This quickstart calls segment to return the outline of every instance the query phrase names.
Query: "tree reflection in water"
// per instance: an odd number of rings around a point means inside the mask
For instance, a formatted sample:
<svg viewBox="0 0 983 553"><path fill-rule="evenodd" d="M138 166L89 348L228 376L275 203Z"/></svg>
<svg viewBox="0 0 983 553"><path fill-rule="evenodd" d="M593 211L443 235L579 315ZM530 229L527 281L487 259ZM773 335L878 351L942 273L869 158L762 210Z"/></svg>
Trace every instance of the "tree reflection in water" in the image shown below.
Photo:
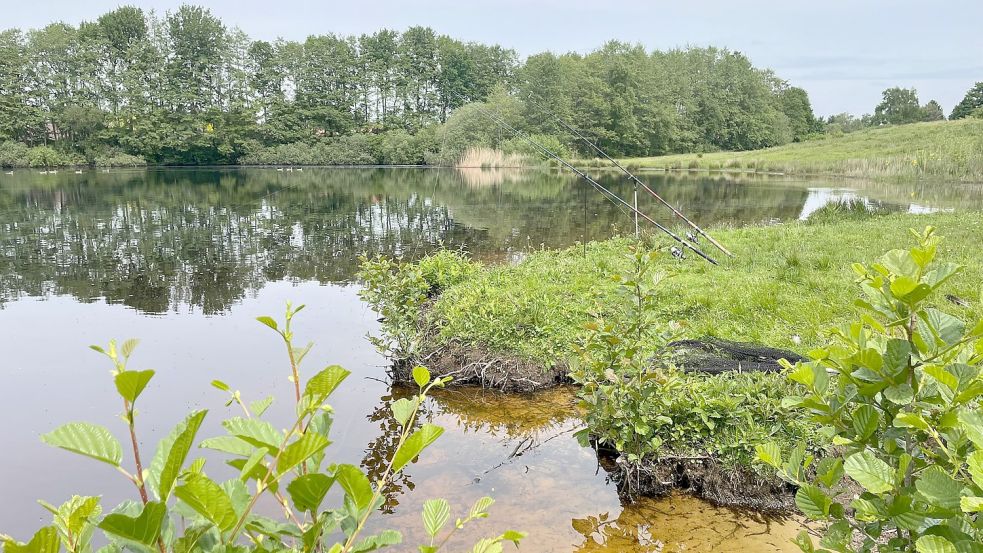
<svg viewBox="0 0 983 553"><path fill-rule="evenodd" d="M566 175L533 171L491 174L485 180L446 169L325 169L286 174L264 169L197 169L135 171L42 176L28 171L5 177L0 192L0 303L22 296L69 294L86 303L102 299L154 314L191 308L209 314L224 312L269 281L283 280L351 283L359 255L420 256L443 244L467 249L479 258L501 258L503 254L541 247L564 247L585 239L604 238L631 225L623 213L596 194L587 195L587 221L585 229L582 184ZM734 223L795 218L808 192L801 188L748 186L732 179L659 177L649 178L670 201L699 214L702 223ZM627 195L629 187L612 173L601 180Z"/></svg>

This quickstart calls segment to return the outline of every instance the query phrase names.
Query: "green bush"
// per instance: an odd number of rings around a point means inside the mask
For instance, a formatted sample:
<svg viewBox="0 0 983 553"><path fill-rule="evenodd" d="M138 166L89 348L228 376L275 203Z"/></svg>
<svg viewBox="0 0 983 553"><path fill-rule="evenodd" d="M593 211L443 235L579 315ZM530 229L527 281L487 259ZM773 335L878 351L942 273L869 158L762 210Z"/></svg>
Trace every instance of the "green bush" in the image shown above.
<svg viewBox="0 0 983 553"><path fill-rule="evenodd" d="M95 166L100 167L143 167L147 165L147 161L143 158L118 151L109 151L95 156L94 161Z"/></svg>
<svg viewBox="0 0 983 553"><path fill-rule="evenodd" d="M29 149L27 145L19 142L10 141L0 142L0 167L11 168L21 168L30 167Z"/></svg>
<svg viewBox="0 0 983 553"><path fill-rule="evenodd" d="M758 446L758 458L780 470L785 479L799 486L795 503L807 517L825 523L819 545L823 551L859 551L978 552L983 550L983 448L983 412L979 400L983 393L983 320L971 325L932 306L931 296L963 267L936 261L940 239L930 225L921 233L913 232L919 244L908 250L891 250L870 266L854 265L863 298L857 302L865 311L860 319L833 330L834 343L811 352L812 361L787 367L790 380L798 384L801 395L788 397L784 403L809 415L831 437L829 455L817 461L800 447L788 454L776 443ZM797 541L803 552L817 551L808 533L802 532Z"/></svg>
<svg viewBox="0 0 983 553"><path fill-rule="evenodd" d="M463 253L447 250L441 250L415 263L394 260L386 258L362 259L358 277L365 284L359 294L382 318L382 337L373 336L369 339L381 353L399 361L411 360L418 352L424 339L420 331L424 304L447 288L467 278L476 272L480 266L467 258Z"/></svg>
<svg viewBox="0 0 983 553"><path fill-rule="evenodd" d="M383 491L404 468L444 432L441 427L418 420L419 410L431 389L445 385L451 378L432 380L428 369L416 366L411 373L419 389L412 397L399 399L390 406L398 440L381 477L373 483L357 465L329 463L326 453L334 414L327 400L351 373L338 366L330 366L302 381L300 366L313 344L298 348L293 342L292 319L304 306L293 309L288 302L284 325L267 316L257 320L275 331L284 342L290 362L296 417L286 432L262 418L274 399L270 397L246 403L240 393L222 381L213 381L213 386L227 395L226 407L233 404L246 415L227 418L221 423L227 433L202 441L199 446L226 455L237 476L220 484L204 473L205 458L189 459L207 411L195 410L161 441L149 465L142 464L136 430L137 401L154 376L154 370L131 370L128 366L137 341L92 348L111 359L115 385L124 408L123 416L133 453L133 468L125 468L122 445L106 427L87 423L68 423L41 437L48 444L102 462L123 475L134 487L140 502L127 501L103 516L99 497L73 497L60 506L41 502L53 515L53 524L38 531L26 544L0 533L5 552L57 553L62 545L71 553L90 553L95 530L102 530L110 545L103 551L170 552L316 552L349 553L373 551L400 544L403 535L391 529L364 537L366 521L384 502ZM446 499L426 500L422 514L428 542L416 548L423 553L437 553L453 533L476 519L485 518L493 500L485 496L445 532L451 509ZM508 530L501 535L479 541L473 552L501 551L503 542L518 542L525 534ZM255 513L256 504L263 499L276 503L283 516L279 519ZM332 487L340 491L342 504L328 510L324 504Z"/></svg>
<svg viewBox="0 0 983 553"><path fill-rule="evenodd" d="M781 375L738 373L719 375L687 375L673 367L665 347L674 333L671 325L661 320L657 313L658 299L653 292L663 277L654 271L656 253L637 249L631 254L629 270L611 277L618 285L619 306L611 315L598 317L586 326L587 333L576 347L571 376L579 385L586 426L577 436L584 442L589 438L613 448L630 463L639 466L656 463L663 457L693 456L712 460L726 467L753 467L755 456L754 444L770 439L788 446L803 440L813 440L814 427L802 417L790 416L781 399L793 389Z"/></svg>

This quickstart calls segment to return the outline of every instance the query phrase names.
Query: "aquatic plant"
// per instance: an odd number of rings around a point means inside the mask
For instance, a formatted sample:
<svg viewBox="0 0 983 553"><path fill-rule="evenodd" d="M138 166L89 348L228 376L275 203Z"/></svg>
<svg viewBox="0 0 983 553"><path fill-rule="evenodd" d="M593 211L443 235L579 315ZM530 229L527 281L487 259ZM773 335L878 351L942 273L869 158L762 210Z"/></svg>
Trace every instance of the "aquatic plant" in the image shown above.
<svg viewBox="0 0 983 553"><path fill-rule="evenodd" d="M328 400L351 373L338 365L329 366L302 381L300 368L312 345L297 347L293 341L292 319L305 307L288 304L283 324L268 316L257 319L277 333L286 345L295 393L295 418L287 431L281 431L263 417L274 400L270 397L249 402L225 382L213 381L212 385L229 396L226 406L234 405L244 413L222 421L226 434L205 439L199 446L228 456L226 462L238 476L220 483L205 473L205 458L189 459L207 410L194 410L161 441L150 463L145 464L137 437L136 404L156 373L151 370L133 370L128 367L138 341L110 342L108 347L91 346L112 361L114 384L121 399L134 463L129 469L124 462L123 446L106 427L82 422L68 423L41 437L47 444L108 464L134 485L140 501L126 501L104 516L99 497L74 496L59 506L41 502L53 515L53 524L40 529L25 543L0 534L0 543L6 553L58 553L62 547L72 553L91 552L95 530L101 530L110 544L99 551L174 552L265 552L280 551L350 553L374 551L401 543L401 532L388 529L366 537L366 523L383 502L383 489L444 432L441 427L418 420L420 406L432 389L444 386L450 378L433 378L424 366L411 369L417 392L390 405L399 427L396 445L381 477L373 483L358 466L330 463L326 453L334 414ZM484 496L473 505L466 516L456 519L449 529L450 506L445 499L431 499L424 503L422 515L427 542L417 548L422 553L436 553L456 531L475 520L487 517L494 500ZM518 543L524 534L511 531L479 541L472 551L486 553L501 552L503 543ZM257 514L255 507L262 498L272 499L282 510L282 520ZM324 503L331 488L341 488L342 504L329 508Z"/></svg>
<svg viewBox="0 0 983 553"><path fill-rule="evenodd" d="M921 553L977 552L983 550L983 445L983 412L979 399L983 394L983 319L973 325L932 306L931 299L941 286L963 269L958 264L938 262L940 239L932 226L914 234L918 244L908 250L892 249L871 265L853 265L863 297L857 302L864 312L858 320L833 328L833 343L810 352L812 361L787 366L789 379L797 383L800 395L787 397L783 404L807 414L829 435L830 450L818 461L801 447L790 450L771 442L757 447L758 458L779 470L785 479L798 486L795 503L808 518L824 522L817 550L809 533L802 532L797 541L802 551L917 551Z"/></svg>

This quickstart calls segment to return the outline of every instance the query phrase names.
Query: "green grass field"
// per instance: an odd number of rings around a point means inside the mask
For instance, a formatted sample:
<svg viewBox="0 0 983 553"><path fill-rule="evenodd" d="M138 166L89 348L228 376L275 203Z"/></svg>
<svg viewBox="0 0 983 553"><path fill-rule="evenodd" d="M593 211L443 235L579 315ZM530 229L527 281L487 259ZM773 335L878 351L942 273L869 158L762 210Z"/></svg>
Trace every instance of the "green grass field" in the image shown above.
<svg viewBox="0 0 983 553"><path fill-rule="evenodd" d="M851 133L761 150L677 155L627 159L621 160L631 168L648 168L670 170L716 170L774 172L792 174L823 174L870 178L935 179L958 182L983 182L983 119L964 119L956 121L945 121L868 129Z"/></svg>
<svg viewBox="0 0 983 553"><path fill-rule="evenodd" d="M913 245L908 229L935 225L944 238L939 259L964 264L966 269L946 285L944 292L969 303L967 308L940 297L945 311L974 320L983 314L983 268L979 256L979 243L983 233L983 218L978 213L919 215L876 215L860 220L846 218L822 223L792 223L774 226L725 229L712 233L736 255L732 258L716 255L721 265L714 267L692 255L680 263L667 254L659 262L667 278L659 285L659 317L682 324L685 337L713 336L806 352L824 342L831 325L850 321L860 313L853 305L859 294L850 265L854 262L870 263L889 250ZM572 346L595 310L614 315L624 308L609 276L626 268L629 239L612 239L582 247L534 253L520 264L487 266L444 291L433 304L429 321L438 332L429 336L441 342L450 340L504 354L517 355L549 367L568 359Z"/></svg>

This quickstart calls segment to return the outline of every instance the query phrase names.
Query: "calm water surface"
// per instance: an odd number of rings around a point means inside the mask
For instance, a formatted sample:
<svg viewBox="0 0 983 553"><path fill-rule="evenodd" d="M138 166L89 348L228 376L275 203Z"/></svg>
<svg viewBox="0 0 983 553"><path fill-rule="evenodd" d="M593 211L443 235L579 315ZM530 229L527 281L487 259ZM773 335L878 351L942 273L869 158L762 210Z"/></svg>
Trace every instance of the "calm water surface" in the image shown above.
<svg viewBox="0 0 983 553"><path fill-rule="evenodd" d="M254 317L281 314L286 299L309 306L297 320L299 340L318 342L308 361L311 369L336 362L355 373L332 399L337 414L330 451L336 461L356 463L374 473L393 446L388 405L406 391L387 385L385 363L364 338L376 329L375 316L359 301L354 276L358 255L418 256L442 245L462 247L485 260L506 260L532 248L565 246L630 230L630 218L571 178L534 172L306 169L292 174L268 169L222 170L163 170L45 175L29 172L0 175L0 379L4 393L0 407L5 453L0 460L0 530L22 538L49 520L35 499L59 503L73 493L104 496L104 507L133 496L129 484L107 467L40 444L39 435L67 421L84 420L123 430L106 360L86 348L113 338L142 338L131 367L157 369L157 375L142 399L138 429L148 457L159 439L193 407L212 410L200 437L218 434L224 399L207 384L217 377L241 389L246 398L291 394L282 343ZM714 507L684 496L622 505L592 450L580 447L571 434L579 427L570 390L556 390L528 397L466 389L441 392L428 403L426 416L449 430L387 493L386 514L374 524L400 526L411 546L420 536L419 508L427 497L447 497L460 511L483 494L497 498L492 518L477 525L465 541L510 527L531 532L522 551L793 551L788 541L800 528L796 520L777 520ZM970 187L894 186L750 178L657 175L646 177L659 192L701 224L752 224L798 219L833 199L856 196L891 210L914 212L981 207L983 193ZM283 426L292 408L286 403L273 406L270 417ZM611 173L602 180L627 196L631 189ZM222 468L215 459L208 470L220 477ZM653 213L657 208L641 196L640 205Z"/></svg>

